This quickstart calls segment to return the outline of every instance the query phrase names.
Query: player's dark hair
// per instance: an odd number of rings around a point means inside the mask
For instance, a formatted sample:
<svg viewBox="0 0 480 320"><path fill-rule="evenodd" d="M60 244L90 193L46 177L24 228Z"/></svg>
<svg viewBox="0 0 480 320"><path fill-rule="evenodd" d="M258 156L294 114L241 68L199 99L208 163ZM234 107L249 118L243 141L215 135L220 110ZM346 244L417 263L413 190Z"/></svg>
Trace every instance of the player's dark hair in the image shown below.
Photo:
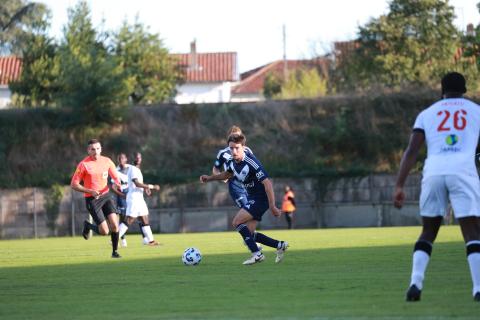
<svg viewBox="0 0 480 320"><path fill-rule="evenodd" d="M127 154L122 152L118 154L117 159L119 161L121 160L119 159L123 156L127 157L127 159L128 159L127 155L125 155Z"/></svg>
<svg viewBox="0 0 480 320"><path fill-rule="evenodd" d="M133 157L134 161L133 159L133 163L135 166L138 165L137 157L138 155L142 156L141 152L134 152Z"/></svg>
<svg viewBox="0 0 480 320"><path fill-rule="evenodd" d="M242 134L230 134L227 140L227 144L229 144L231 142L238 144L239 143L245 146L246 142L246 137Z"/></svg>
<svg viewBox="0 0 480 320"><path fill-rule="evenodd" d="M99 140L97 139L90 139L87 144L87 146L89 146L97 143L101 144Z"/></svg>
<svg viewBox="0 0 480 320"><path fill-rule="evenodd" d="M450 72L445 75L441 80L442 94L451 93L463 94L467 92L466 85L466 81L463 75L457 72Z"/></svg>

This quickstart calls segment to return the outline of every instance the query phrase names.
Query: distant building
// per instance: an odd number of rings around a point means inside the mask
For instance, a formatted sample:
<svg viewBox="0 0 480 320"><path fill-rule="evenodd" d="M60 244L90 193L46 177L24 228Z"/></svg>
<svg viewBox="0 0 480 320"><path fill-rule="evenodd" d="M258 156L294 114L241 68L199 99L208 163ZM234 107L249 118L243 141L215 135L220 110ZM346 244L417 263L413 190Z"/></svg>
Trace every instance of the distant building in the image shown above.
<svg viewBox="0 0 480 320"><path fill-rule="evenodd" d="M0 58L0 108L6 108L10 104L11 100L11 92L8 85L10 82L16 80L20 77L22 65L22 59L12 56L5 56Z"/></svg>
<svg viewBox="0 0 480 320"><path fill-rule="evenodd" d="M177 59L180 67L184 72L184 83L177 86L177 94L175 97L175 102L180 104L197 103L209 103L230 102L231 98L231 90L233 83L238 82L239 78L237 68L237 53L233 52L197 53L195 40L191 45L190 53L182 54L170 54L173 58Z"/></svg>
<svg viewBox="0 0 480 320"><path fill-rule="evenodd" d="M231 102L237 102L260 101L265 100L263 93L264 84L266 77L270 74L283 78L290 72L300 69L310 69L315 68L319 69L321 76L328 79L328 70L330 62L327 58L315 58L317 59L305 60L278 60L243 73L240 75L241 81L234 86L232 90L232 95Z"/></svg>

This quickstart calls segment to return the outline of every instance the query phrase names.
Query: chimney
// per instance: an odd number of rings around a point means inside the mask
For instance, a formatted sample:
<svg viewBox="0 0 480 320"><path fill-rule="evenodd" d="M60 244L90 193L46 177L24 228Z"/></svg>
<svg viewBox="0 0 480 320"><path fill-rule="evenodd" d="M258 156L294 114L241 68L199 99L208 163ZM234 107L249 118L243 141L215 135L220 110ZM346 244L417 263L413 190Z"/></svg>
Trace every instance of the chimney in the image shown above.
<svg viewBox="0 0 480 320"><path fill-rule="evenodd" d="M194 39L190 44L190 64L189 68L192 70L196 70L197 68L197 58L196 43L196 39Z"/></svg>
<svg viewBox="0 0 480 320"><path fill-rule="evenodd" d="M466 35L469 36L475 36L475 32L474 25L471 23L470 22L467 26Z"/></svg>

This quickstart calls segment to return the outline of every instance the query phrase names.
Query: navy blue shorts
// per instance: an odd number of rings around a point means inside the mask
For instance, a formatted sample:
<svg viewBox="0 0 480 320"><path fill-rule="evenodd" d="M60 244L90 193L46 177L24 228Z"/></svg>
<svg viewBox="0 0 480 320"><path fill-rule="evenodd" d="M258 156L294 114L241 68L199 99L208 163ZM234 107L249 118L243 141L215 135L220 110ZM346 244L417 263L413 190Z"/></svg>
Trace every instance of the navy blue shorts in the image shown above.
<svg viewBox="0 0 480 320"><path fill-rule="evenodd" d="M269 209L268 200L258 200L250 199L247 204L246 204L241 207L248 212L253 216L254 220L261 221L262 219L263 214Z"/></svg>
<svg viewBox="0 0 480 320"><path fill-rule="evenodd" d="M248 197L247 193L245 189L241 183L232 179L231 178L228 182L228 186L230 195L233 200L238 207L241 208L249 202L247 202Z"/></svg>
<svg viewBox="0 0 480 320"><path fill-rule="evenodd" d="M126 215L126 206L127 208L126 198L122 197L121 197L117 195L117 213L121 215Z"/></svg>

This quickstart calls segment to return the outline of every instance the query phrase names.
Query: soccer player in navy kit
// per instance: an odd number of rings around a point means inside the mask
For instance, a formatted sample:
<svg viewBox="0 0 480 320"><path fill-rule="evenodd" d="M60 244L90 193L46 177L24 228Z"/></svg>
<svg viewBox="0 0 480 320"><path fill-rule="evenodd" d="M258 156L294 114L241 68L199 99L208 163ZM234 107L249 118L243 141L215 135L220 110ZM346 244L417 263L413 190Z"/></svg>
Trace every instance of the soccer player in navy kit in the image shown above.
<svg viewBox="0 0 480 320"><path fill-rule="evenodd" d="M263 215L269 208L273 215L277 217L282 213L275 205L275 198L272 184L261 164L253 155L245 153L245 143L246 139L243 134L231 134L228 139L228 143L233 159L227 162L227 170L219 174L210 176L204 174L200 178L200 182L205 183L210 181L230 179L235 176L235 178L242 182L247 192L247 202L243 204L241 208L233 219L232 224L241 235L253 255L242 264L249 265L263 261L265 258L263 254L259 249L256 243L257 242L277 249L276 263L282 261L284 254L288 247L288 243L284 241L275 240L261 233L255 231L258 222L261 221Z"/></svg>
<svg viewBox="0 0 480 320"><path fill-rule="evenodd" d="M230 195L235 204L240 208L247 203L247 192L242 183L242 182L237 179L233 175L233 177L227 180ZM220 150L217 155L214 165L212 169L212 174L215 175L227 170L227 163L232 160L231 150L228 146ZM228 137L232 134L242 134L241 129L237 126L232 126L228 133ZM245 147L245 152L248 154L254 154L249 147Z"/></svg>

